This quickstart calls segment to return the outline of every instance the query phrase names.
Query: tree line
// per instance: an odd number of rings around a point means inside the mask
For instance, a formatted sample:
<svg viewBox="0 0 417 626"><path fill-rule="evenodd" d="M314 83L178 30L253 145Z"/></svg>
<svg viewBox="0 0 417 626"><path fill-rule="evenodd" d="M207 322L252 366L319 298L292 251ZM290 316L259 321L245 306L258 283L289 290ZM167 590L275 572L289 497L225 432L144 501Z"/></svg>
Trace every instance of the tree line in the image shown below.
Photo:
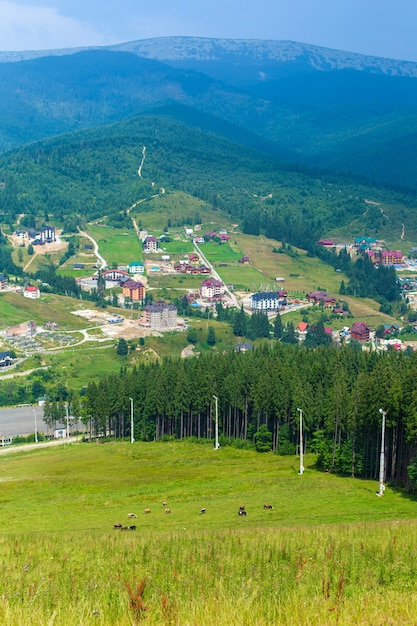
<svg viewBox="0 0 417 626"><path fill-rule="evenodd" d="M146 441L164 438L184 438L213 439L215 414L214 396L218 397L219 432L221 445L249 446L261 442L260 449L282 454L298 453L299 429L299 408L303 410L304 450L318 453L318 464L325 470L366 478L378 479L381 438L381 407L387 414L385 439L386 479L397 485L409 485L408 467L416 455L417 417L417 391L415 385L417 370L417 355L413 353L375 353L359 352L347 346L308 348L267 341L254 351L243 354L207 354L194 359L167 359L111 374L89 385L82 396L74 400L76 408L71 414L80 415L94 435L121 437L129 436L131 411L133 406L134 438ZM52 404L45 414L52 413Z"/></svg>

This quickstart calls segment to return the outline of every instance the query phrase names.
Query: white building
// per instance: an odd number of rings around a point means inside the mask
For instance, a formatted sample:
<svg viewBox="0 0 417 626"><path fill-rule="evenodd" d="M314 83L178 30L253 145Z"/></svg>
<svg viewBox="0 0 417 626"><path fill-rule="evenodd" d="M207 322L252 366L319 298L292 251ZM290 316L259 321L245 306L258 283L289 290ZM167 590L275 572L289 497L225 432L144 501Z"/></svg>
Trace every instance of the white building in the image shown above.
<svg viewBox="0 0 417 626"><path fill-rule="evenodd" d="M132 274L143 274L144 272L144 263L140 261L135 261L129 264L129 273Z"/></svg>
<svg viewBox="0 0 417 626"><path fill-rule="evenodd" d="M251 296L251 309L259 311L273 311L277 310L283 306L287 304L285 296L283 296L276 292L263 292L259 293L256 293Z"/></svg>
<svg viewBox="0 0 417 626"><path fill-rule="evenodd" d="M23 293L24 297L25 297L33 299L39 299L40 297L40 289L34 286L26 286Z"/></svg>
<svg viewBox="0 0 417 626"><path fill-rule="evenodd" d="M200 286L200 294L203 299L211 300L215 298L221 298L224 294L226 288L224 283L218 280L214 279L206 279Z"/></svg>

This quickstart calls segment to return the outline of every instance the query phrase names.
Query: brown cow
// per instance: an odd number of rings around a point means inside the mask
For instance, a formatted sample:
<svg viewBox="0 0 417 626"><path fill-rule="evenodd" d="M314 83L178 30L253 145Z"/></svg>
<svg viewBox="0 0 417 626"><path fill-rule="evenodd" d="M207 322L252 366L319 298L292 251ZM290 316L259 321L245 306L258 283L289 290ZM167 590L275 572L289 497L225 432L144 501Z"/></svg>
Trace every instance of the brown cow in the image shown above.
<svg viewBox="0 0 417 626"><path fill-rule="evenodd" d="M119 529L122 531L128 531L129 529L129 527L127 526L123 526Z"/></svg>
<svg viewBox="0 0 417 626"><path fill-rule="evenodd" d="M165 509L165 514L170 514L171 512L172 511L168 508Z"/></svg>
<svg viewBox="0 0 417 626"><path fill-rule="evenodd" d="M245 509L245 505L241 505L239 508L240 511L244 511Z"/></svg>
<svg viewBox="0 0 417 626"><path fill-rule="evenodd" d="M115 529L120 529L124 526L120 523L115 523L113 527Z"/></svg>
<svg viewBox="0 0 417 626"><path fill-rule="evenodd" d="M144 510L144 513L147 514L151 513L151 509L148 508Z"/></svg>
<svg viewBox="0 0 417 626"><path fill-rule="evenodd" d="M266 509L271 509L272 511L273 507L271 504L264 504L263 508Z"/></svg>

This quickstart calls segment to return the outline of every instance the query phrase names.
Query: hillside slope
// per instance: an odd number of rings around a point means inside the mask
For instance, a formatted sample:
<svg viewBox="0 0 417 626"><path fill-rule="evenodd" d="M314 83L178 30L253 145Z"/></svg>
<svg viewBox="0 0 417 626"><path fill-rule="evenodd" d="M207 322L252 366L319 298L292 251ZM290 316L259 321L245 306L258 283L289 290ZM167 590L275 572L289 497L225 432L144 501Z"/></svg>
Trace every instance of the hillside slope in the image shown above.
<svg viewBox="0 0 417 626"><path fill-rule="evenodd" d="M404 223L408 238L414 236L416 228L414 197L397 194L342 179L289 167L271 157L218 137L214 133L201 130L197 118L193 127L169 115L167 111L164 115L146 114L107 126L79 131L29 145L0 158L0 173L5 186L0 191L0 210L3 214L2 222L13 224L21 212L35 217L44 215L45 211L53 212L65 225L106 216L111 223L123 221L124 212L134 203L152 196L157 186L168 190L180 190L198 197L242 220L244 231L255 234L262 229L273 236L302 246L316 237L345 228L352 234L362 234L365 230L394 240L399 238ZM373 212L365 200L370 198L383 207ZM146 145L146 159L139 177L137 171ZM205 118L200 124L207 123L210 119ZM140 208L146 210L146 202Z"/></svg>
<svg viewBox="0 0 417 626"><path fill-rule="evenodd" d="M148 110L180 104L193 109L194 124L202 112L218 119L216 134L288 161L362 177L397 188L417 189L417 154L412 148L417 127L417 64L354 54L290 42L204 39L175 37L137 41L102 49L48 51L33 53L0 53L0 72L0 150L10 149L48 136L125 119Z"/></svg>

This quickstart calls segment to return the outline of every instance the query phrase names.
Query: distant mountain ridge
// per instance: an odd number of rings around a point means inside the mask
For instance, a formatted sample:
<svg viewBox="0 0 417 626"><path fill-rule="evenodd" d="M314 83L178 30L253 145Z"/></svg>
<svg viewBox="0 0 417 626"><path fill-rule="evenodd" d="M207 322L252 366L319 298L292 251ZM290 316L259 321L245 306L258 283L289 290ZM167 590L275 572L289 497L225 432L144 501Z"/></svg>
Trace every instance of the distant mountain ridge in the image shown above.
<svg viewBox="0 0 417 626"><path fill-rule="evenodd" d="M122 43L113 46L40 51L0 52L0 153L51 136L116 122L148 112L164 111L167 115L247 148L251 148L290 164L356 176L401 190L417 190L417 63L380 58L287 41L230 40L189 37L167 37Z"/></svg>
<svg viewBox="0 0 417 626"><path fill-rule="evenodd" d="M0 62L16 62L48 56L62 56L88 50L108 50L130 52L142 57L170 63L197 62L229 62L260 65L266 63L265 69L269 69L269 64L293 64L303 70L329 71L346 69L397 76L417 77L417 63L405 60L398 60L333 49L304 43L282 40L230 39L174 36L145 39L107 46L95 46L44 50L0 51Z"/></svg>

